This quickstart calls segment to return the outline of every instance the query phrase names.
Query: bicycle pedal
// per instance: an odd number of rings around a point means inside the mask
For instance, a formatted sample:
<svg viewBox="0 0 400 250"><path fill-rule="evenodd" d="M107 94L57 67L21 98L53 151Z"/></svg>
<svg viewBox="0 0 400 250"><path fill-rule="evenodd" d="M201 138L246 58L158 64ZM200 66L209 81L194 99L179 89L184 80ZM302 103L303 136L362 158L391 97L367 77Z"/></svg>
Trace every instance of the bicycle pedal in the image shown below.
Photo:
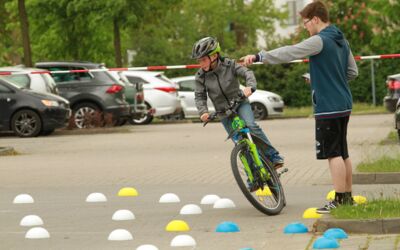
<svg viewBox="0 0 400 250"><path fill-rule="evenodd" d="M283 174L289 171L288 168L286 168L282 169L278 174L278 178L279 177Z"/></svg>

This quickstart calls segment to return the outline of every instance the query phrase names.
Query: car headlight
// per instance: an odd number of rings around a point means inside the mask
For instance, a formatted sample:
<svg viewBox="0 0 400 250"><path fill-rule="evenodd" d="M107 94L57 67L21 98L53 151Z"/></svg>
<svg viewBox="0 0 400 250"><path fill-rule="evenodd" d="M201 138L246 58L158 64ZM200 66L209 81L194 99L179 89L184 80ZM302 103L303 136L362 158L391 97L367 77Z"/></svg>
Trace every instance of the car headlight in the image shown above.
<svg viewBox="0 0 400 250"><path fill-rule="evenodd" d="M41 101L45 106L50 107L58 107L59 105L60 104L56 101L48 100L41 100Z"/></svg>
<svg viewBox="0 0 400 250"><path fill-rule="evenodd" d="M274 102L279 102L282 100L278 97L274 96L268 96L269 101Z"/></svg>

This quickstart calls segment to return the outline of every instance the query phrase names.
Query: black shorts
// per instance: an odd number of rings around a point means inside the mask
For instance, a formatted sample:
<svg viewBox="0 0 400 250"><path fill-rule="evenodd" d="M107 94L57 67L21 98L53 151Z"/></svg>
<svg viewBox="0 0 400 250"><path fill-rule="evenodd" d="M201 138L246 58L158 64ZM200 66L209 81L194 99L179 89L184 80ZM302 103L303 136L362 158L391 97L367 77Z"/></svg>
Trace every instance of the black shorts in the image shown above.
<svg viewBox="0 0 400 250"><path fill-rule="evenodd" d="M335 118L327 119L316 119L316 153L317 159L326 159L341 156L343 159L347 159L349 157L348 153L347 140L347 128L349 120L349 116L344 117Z"/></svg>

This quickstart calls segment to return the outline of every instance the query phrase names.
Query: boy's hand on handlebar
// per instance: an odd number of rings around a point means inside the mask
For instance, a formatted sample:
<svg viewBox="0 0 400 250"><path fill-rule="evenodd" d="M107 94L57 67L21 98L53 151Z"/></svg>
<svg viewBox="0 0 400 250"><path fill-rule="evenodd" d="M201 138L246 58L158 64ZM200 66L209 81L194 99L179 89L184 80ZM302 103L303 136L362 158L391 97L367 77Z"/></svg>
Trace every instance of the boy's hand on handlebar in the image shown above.
<svg viewBox="0 0 400 250"><path fill-rule="evenodd" d="M248 96L252 95L253 91L251 87L245 87L243 90L243 92L245 96L246 97L250 97Z"/></svg>
<svg viewBox="0 0 400 250"><path fill-rule="evenodd" d="M209 113L205 113L201 115L200 118L202 122L207 122L209 119Z"/></svg>

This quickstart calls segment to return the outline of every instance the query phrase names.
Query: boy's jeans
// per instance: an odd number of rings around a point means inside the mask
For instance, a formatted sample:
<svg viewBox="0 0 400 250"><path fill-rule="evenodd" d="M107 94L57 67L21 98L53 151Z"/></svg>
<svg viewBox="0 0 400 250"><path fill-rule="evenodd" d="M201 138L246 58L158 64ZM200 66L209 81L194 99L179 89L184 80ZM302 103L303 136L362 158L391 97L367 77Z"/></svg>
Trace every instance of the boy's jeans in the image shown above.
<svg viewBox="0 0 400 250"><path fill-rule="evenodd" d="M278 152L271 144L267 137L263 131L255 122L254 115L252 111L250 103L246 101L247 102L244 102L239 106L238 111L239 117L245 121L247 126L253 134L260 138L261 139L268 145L267 149L265 153L270 160L274 163L282 159ZM228 118L224 118L220 120L225 129L228 133L229 134L232 129L231 126L232 121Z"/></svg>

